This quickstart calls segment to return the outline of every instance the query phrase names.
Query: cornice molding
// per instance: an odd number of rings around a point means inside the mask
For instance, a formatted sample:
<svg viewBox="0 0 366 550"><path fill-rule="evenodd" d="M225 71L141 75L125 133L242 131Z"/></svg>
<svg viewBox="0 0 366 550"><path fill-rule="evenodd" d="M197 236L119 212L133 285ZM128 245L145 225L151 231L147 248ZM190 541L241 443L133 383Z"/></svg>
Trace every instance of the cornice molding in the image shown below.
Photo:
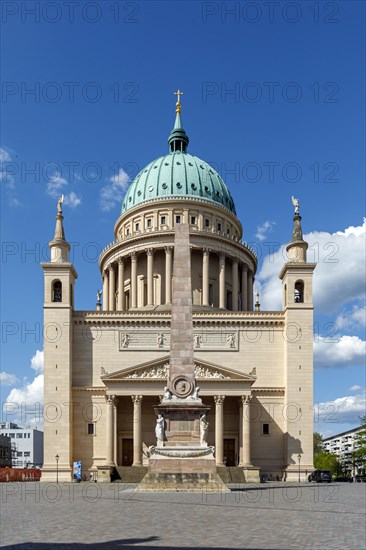
<svg viewBox="0 0 366 550"><path fill-rule="evenodd" d="M123 249L123 255L126 256L130 253L132 249L138 252L143 252L146 247L151 247L155 243L157 248L164 248L164 246L173 244L175 231L173 227L165 230L148 230L142 231L127 237L120 241L115 241L111 243L102 250L99 259L99 267L101 271L105 269L109 257ZM212 252L219 254L222 250L223 243L227 248L230 244L233 249L231 253L235 258L235 252L238 251L249 256L251 263L250 267L254 272L257 267L258 261L254 250L243 241L235 237L231 237L211 230L202 230L190 229L190 240L191 244L195 249L195 241L199 238L205 238L210 242L208 246L213 247L212 241L217 241L217 249L212 248ZM227 255L230 256L230 249L227 249ZM166 241L168 235L170 239ZM136 249L136 246L141 247Z"/></svg>

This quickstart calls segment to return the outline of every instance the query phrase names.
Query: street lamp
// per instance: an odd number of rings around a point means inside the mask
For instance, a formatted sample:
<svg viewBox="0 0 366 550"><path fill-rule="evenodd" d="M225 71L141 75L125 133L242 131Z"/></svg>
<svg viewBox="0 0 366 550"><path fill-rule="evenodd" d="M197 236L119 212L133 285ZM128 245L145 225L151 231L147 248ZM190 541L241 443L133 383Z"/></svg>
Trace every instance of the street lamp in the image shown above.
<svg viewBox="0 0 366 550"><path fill-rule="evenodd" d="M300 452L297 456L298 460L298 481L300 484L300 466L301 460L301 456Z"/></svg>
<svg viewBox="0 0 366 550"><path fill-rule="evenodd" d="M57 453L55 457L56 461L56 483L58 483L58 466L59 458L60 458L58 454Z"/></svg>

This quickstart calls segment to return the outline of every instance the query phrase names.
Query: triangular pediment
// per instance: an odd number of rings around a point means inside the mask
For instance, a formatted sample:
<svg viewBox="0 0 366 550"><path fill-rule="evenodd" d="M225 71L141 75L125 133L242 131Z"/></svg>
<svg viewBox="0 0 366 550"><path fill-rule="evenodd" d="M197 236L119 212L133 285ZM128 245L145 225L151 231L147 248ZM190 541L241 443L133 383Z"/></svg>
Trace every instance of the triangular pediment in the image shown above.
<svg viewBox="0 0 366 550"><path fill-rule="evenodd" d="M101 370L101 380L105 383L121 381L138 380L148 381L153 380L166 381L169 375L169 355L156 360L145 362L139 365L119 370L109 374L103 367ZM239 372L233 369L229 368L203 360L194 359L196 379L208 381L212 380L233 381L244 381L252 383L256 380L255 368L249 374Z"/></svg>

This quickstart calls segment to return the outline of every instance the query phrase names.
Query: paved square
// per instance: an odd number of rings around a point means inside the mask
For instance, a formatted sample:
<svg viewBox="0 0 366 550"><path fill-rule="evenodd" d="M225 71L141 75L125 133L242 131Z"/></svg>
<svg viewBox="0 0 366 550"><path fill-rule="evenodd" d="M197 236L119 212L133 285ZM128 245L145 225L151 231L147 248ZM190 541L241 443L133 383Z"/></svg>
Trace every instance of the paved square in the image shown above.
<svg viewBox="0 0 366 550"><path fill-rule="evenodd" d="M169 548L192 548L299 549L364 549L366 545L366 530L365 507L366 484L333 483L324 485L271 483L259 485L234 487L231 493L213 494L191 493L141 493L133 485L84 483L78 484L32 483L5 484L1 485L1 547L22 549L115 549L144 548L148 549Z"/></svg>

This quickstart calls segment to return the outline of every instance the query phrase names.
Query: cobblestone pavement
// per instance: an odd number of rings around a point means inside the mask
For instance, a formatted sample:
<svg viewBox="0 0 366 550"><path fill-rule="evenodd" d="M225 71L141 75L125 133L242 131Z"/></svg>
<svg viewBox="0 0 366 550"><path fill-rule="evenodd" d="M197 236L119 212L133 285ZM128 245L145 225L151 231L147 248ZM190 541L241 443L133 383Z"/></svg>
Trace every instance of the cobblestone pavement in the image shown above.
<svg viewBox="0 0 366 550"><path fill-rule="evenodd" d="M20 550L29 549L49 550L84 549L112 550L117 549L199 548L292 549L364 549L366 545L366 525L365 514L366 484L335 483L322 485L269 483L260 485L231 486L232 493L140 493L135 485L83 483L79 484L30 483L4 483L0 485L1 499L1 547Z"/></svg>

